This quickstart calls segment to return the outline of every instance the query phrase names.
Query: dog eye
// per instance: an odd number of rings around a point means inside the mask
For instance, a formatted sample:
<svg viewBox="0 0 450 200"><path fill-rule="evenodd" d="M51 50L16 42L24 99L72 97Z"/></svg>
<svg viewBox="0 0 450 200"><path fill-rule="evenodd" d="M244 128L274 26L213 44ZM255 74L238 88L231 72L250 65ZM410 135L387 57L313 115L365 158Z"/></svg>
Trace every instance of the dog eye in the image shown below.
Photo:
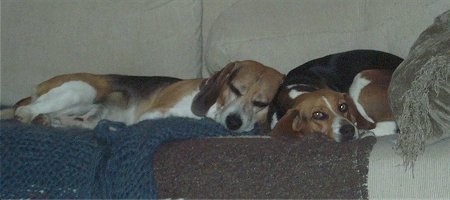
<svg viewBox="0 0 450 200"><path fill-rule="evenodd" d="M242 94L234 85L230 84L229 86L231 91L236 95L238 96L242 96Z"/></svg>
<svg viewBox="0 0 450 200"><path fill-rule="evenodd" d="M268 103L258 101L254 101L252 102L255 107L263 108L268 106Z"/></svg>
<svg viewBox="0 0 450 200"><path fill-rule="evenodd" d="M348 110L348 105L345 103L343 103L339 105L339 111L343 112L347 112Z"/></svg>
<svg viewBox="0 0 450 200"><path fill-rule="evenodd" d="M312 118L318 120L325 120L329 117L328 116L326 113L322 112L315 112L312 114Z"/></svg>

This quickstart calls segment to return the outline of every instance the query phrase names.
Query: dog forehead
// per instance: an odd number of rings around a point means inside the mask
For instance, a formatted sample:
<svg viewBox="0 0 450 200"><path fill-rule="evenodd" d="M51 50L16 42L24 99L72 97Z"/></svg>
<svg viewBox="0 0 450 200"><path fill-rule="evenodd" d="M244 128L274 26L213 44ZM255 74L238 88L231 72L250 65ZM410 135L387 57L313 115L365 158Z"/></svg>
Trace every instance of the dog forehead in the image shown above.
<svg viewBox="0 0 450 200"><path fill-rule="evenodd" d="M314 96L311 98L319 98L330 103L336 104L340 101L345 100L344 95L344 93L340 93L332 90L330 89L322 89L310 93L310 95Z"/></svg>
<svg viewBox="0 0 450 200"><path fill-rule="evenodd" d="M322 98L325 99L332 104L336 105L341 102L345 100L344 95L343 93L338 93L340 92L331 91L333 92L326 92L322 94Z"/></svg>
<svg viewBox="0 0 450 200"><path fill-rule="evenodd" d="M343 94L334 91L328 90L317 90L319 91L309 92L301 95L296 98L293 107L294 107L299 110L302 110L308 112L315 109L320 109L335 110L334 107L336 107L339 102L344 101L344 99Z"/></svg>
<svg viewBox="0 0 450 200"><path fill-rule="evenodd" d="M239 67L239 71L238 76L252 76L256 78L260 77L261 76L269 76L267 77L273 76L273 79L282 79L282 74L278 71L270 67L264 65L258 62L250 60L245 60L247 61L240 61L235 64Z"/></svg>
<svg viewBox="0 0 450 200"><path fill-rule="evenodd" d="M268 68L262 69L258 67L257 70L252 70L253 67L244 67L239 69L239 72L235 75L231 81L234 84L238 86L244 87L248 89L252 87L257 88L261 90L265 90L276 91L281 83L283 78L282 74L272 69Z"/></svg>

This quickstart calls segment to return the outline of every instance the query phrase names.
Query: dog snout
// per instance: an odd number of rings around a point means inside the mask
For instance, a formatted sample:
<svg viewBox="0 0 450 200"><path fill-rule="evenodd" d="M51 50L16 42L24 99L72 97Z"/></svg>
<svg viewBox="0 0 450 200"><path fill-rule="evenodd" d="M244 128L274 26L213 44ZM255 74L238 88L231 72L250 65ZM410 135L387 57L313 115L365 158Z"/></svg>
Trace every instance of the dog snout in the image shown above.
<svg viewBox="0 0 450 200"><path fill-rule="evenodd" d="M226 117L226 126L231 130L235 130L239 129L242 125L242 120L240 116L236 114L231 114Z"/></svg>
<svg viewBox="0 0 450 200"><path fill-rule="evenodd" d="M355 134L355 127L349 124L345 124L347 125L343 125L339 130L339 131L341 135L342 136L341 141L348 141L353 139Z"/></svg>

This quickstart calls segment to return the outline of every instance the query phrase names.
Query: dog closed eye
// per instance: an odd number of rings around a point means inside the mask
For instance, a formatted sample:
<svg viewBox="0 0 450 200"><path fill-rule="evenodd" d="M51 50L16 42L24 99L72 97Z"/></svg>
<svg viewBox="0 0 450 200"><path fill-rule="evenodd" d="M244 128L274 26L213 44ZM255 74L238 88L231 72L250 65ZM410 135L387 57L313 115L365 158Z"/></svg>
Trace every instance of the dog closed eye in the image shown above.
<svg viewBox="0 0 450 200"><path fill-rule="evenodd" d="M238 87L236 87L230 83L229 85L230 89L232 92L233 93L237 96L242 96L242 94L239 89L236 88Z"/></svg>
<svg viewBox="0 0 450 200"><path fill-rule="evenodd" d="M263 108L268 106L269 104L269 103L257 101L254 101L252 102L255 107Z"/></svg>

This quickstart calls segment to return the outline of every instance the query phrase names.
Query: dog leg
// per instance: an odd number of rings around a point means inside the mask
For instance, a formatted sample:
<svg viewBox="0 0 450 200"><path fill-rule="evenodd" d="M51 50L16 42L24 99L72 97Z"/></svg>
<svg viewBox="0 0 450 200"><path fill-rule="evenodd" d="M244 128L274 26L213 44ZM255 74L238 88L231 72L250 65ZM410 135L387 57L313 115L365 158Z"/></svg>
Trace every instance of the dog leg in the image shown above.
<svg viewBox="0 0 450 200"><path fill-rule="evenodd" d="M94 104L88 105L81 105L73 107L53 113L48 114L48 117L52 126L55 127L72 127L72 126L88 128L94 128L102 118L104 110L103 106Z"/></svg>
<svg viewBox="0 0 450 200"><path fill-rule="evenodd" d="M398 132L398 128L396 123L393 121L384 121L382 122L377 122L375 128L371 130L375 135L377 137L383 136L390 135L394 134Z"/></svg>
<svg viewBox="0 0 450 200"><path fill-rule="evenodd" d="M18 107L15 114L15 117L22 122L27 123L34 119L37 115L41 114L45 114L54 112L82 103L90 103L94 102L96 95L96 90L90 85L82 81L69 81L57 87L50 89L47 93L43 94L35 99L34 101L27 105Z"/></svg>

